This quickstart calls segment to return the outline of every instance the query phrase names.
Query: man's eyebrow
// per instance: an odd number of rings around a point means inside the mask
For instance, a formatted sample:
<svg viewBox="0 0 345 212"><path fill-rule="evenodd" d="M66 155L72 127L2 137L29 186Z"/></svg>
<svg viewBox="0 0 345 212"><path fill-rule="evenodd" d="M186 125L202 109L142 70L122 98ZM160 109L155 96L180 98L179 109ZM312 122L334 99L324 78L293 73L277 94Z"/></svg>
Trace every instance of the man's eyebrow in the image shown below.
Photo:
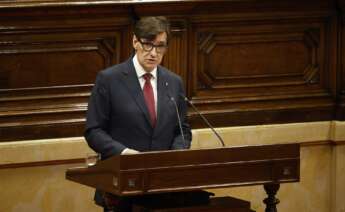
<svg viewBox="0 0 345 212"><path fill-rule="evenodd" d="M164 44L164 45L168 43L165 41L159 41L158 44Z"/></svg>
<svg viewBox="0 0 345 212"><path fill-rule="evenodd" d="M155 45L167 45L167 42L163 41L158 42L156 43L152 41L142 41L143 43L147 43Z"/></svg>
<svg viewBox="0 0 345 212"><path fill-rule="evenodd" d="M167 41L159 41L155 43L154 40L149 40L143 39L139 41L143 42L141 43L146 43L156 45L167 45Z"/></svg>

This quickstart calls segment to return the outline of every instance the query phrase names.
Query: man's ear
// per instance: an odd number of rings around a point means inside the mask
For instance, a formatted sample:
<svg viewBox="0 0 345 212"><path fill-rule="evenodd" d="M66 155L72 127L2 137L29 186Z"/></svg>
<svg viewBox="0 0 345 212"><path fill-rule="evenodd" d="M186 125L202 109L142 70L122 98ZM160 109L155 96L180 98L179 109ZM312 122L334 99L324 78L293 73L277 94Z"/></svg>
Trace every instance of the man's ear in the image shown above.
<svg viewBox="0 0 345 212"><path fill-rule="evenodd" d="M132 44L134 49L137 50L139 42L138 41L135 35L133 35L133 37Z"/></svg>

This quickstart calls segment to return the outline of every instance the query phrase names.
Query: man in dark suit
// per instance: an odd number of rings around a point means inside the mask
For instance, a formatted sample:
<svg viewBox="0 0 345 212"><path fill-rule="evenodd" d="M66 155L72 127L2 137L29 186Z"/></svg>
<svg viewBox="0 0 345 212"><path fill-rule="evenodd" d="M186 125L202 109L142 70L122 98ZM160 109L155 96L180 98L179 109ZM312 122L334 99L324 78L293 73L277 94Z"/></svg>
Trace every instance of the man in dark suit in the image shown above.
<svg viewBox="0 0 345 212"><path fill-rule="evenodd" d="M187 107L186 103L180 95L184 93L183 84L181 78L160 65L167 48L169 33L169 24L165 17L146 17L138 21L134 29L133 44L135 55L125 62L106 69L99 73L92 91L88 106L85 136L89 146L101 155L102 159L121 154L136 154L140 152L148 151L178 149L185 149L190 147L191 139L191 130L186 119ZM96 191L95 201L99 204L104 205L104 195ZM128 205L117 211L129 211ZM181 119L180 127L177 114L176 105ZM112 197L118 203L117 197ZM118 198L123 202L128 201ZM121 203L117 208L122 208Z"/></svg>

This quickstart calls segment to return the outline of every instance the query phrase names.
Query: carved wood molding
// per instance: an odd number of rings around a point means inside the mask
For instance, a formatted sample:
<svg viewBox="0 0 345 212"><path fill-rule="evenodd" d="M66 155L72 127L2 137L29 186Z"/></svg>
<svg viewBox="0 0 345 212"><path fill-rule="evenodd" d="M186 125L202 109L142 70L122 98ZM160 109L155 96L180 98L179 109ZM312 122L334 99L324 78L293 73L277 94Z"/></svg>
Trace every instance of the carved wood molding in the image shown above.
<svg viewBox="0 0 345 212"><path fill-rule="evenodd" d="M240 27L237 28L233 27L219 29L210 27L204 27L196 30L196 36L198 53L198 57L194 68L197 72L200 78L198 82L207 88L218 89L244 88L250 86L258 87L265 86L300 85L317 84L319 80L320 72L319 68L320 64L319 54L323 51L320 47L319 39L320 35L320 29L300 28L295 25L288 26L284 29L278 29L282 26L272 24L270 31L256 27L256 31L250 31L250 26L244 29ZM194 89L193 93L198 92Z"/></svg>
<svg viewBox="0 0 345 212"><path fill-rule="evenodd" d="M99 70L117 62L119 55L119 50L115 51L116 46L110 47L113 44L108 40L94 41L53 41L36 43L32 41L15 42L11 42L11 45L0 45L1 60L7 60L6 64L0 65L1 68L7 72L2 81L6 82L0 85L0 89L7 89L33 87L41 87L78 84L91 83L96 73L96 68ZM92 60L81 60L79 57L88 58ZM78 77L84 71L86 75ZM55 61L56 65L52 65L53 61ZM84 79L89 78L86 82ZM36 77L34 81L32 77ZM31 64L37 64L34 66ZM85 67L89 67L87 70Z"/></svg>
<svg viewBox="0 0 345 212"><path fill-rule="evenodd" d="M243 34L227 35L227 31L223 34L219 33L215 39L215 32L203 33L198 34L199 46L200 51L198 61L198 75L200 79L199 83L202 83L206 87L211 89L224 88L236 88L247 87L249 83L255 81L255 87L264 85L268 86L283 85L310 84L317 83L319 76L317 52L319 45L318 41L312 42L312 38L306 33L301 35L287 34L269 34L265 37L253 34L247 35ZM278 54L282 51L286 52L276 58L278 64L281 66L289 66L288 61L283 61L291 49L287 49L291 46L298 51L290 53L300 57L304 52L304 60L310 64L301 64L305 70L298 70L288 73L281 71L281 73L265 73L264 70L252 70L247 70L241 75L242 70L238 70L234 73L226 73L230 75L217 75L217 68L222 69L230 69L241 68L230 62L230 66L224 67L226 62L224 60L230 61L236 59L236 52L244 56L254 49L251 48L257 48L258 45L267 43L280 44L285 46L272 47L272 52ZM216 48L222 48L218 58L212 55L216 50ZM249 47L246 49L236 48L238 46L243 46L248 44ZM265 51L271 50L269 44L263 47ZM243 51L231 51L233 47L240 50ZM230 50L230 55L226 54L227 47ZM293 61L297 61L298 58L288 58ZM256 65L260 65L261 61L256 61ZM217 65L222 62L223 66L219 67ZM256 56L264 55L263 52ZM211 61L213 60L219 59L221 61ZM258 69L256 66L251 68ZM286 81L282 82L283 77ZM253 58L253 56L246 56ZM275 58L269 58L274 60Z"/></svg>
<svg viewBox="0 0 345 212"><path fill-rule="evenodd" d="M82 134L85 118L85 112L87 108L86 103L89 97L91 85L85 85L83 86L65 86L41 88L12 89L10 90L0 90L0 141L20 140L40 138L46 138L72 136L78 136Z"/></svg>
<svg viewBox="0 0 345 212"><path fill-rule="evenodd" d="M222 107L240 107L251 102L255 102L254 110L279 110L283 108L277 106L281 100L289 100L288 106L283 107L298 108L301 102L309 102L316 107L318 100L324 98L320 103L319 107L324 107L325 101L328 108L335 104L331 98L331 94L327 88L330 82L324 80L330 72L324 62L328 56L323 38L330 38L329 32L324 29L328 21L328 15L322 18L304 17L304 24L299 18L294 20L276 19L261 21L250 21L245 23L240 20L229 19L211 18L207 22L193 21L193 48L196 55L191 66L192 70L189 93L196 104L201 108L205 104L213 105L212 108L216 108L218 104ZM267 109L259 102L267 102L273 108ZM314 103L309 101L314 98Z"/></svg>
<svg viewBox="0 0 345 212"><path fill-rule="evenodd" d="M96 5L94 6L103 5L116 5L123 6L121 5L143 4L165 4L178 3L181 1L175 0L145 0L144 2L141 0L93 0L89 1L75 0L64 0L66 1L60 0L2 0L0 3L0 8L12 8L35 7L50 7L75 6ZM184 0L185 3L197 3L210 2L210 0ZM226 0L212 0L218 3L226 2Z"/></svg>

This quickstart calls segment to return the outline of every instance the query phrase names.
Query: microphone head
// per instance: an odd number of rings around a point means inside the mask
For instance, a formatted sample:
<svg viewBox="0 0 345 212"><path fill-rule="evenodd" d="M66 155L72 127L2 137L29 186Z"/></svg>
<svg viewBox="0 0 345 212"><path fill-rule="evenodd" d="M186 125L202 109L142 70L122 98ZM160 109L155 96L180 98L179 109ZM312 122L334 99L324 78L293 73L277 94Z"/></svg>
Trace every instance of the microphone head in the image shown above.
<svg viewBox="0 0 345 212"><path fill-rule="evenodd" d="M189 99L187 97L180 93L179 96L182 97L183 100L187 102L189 102Z"/></svg>

